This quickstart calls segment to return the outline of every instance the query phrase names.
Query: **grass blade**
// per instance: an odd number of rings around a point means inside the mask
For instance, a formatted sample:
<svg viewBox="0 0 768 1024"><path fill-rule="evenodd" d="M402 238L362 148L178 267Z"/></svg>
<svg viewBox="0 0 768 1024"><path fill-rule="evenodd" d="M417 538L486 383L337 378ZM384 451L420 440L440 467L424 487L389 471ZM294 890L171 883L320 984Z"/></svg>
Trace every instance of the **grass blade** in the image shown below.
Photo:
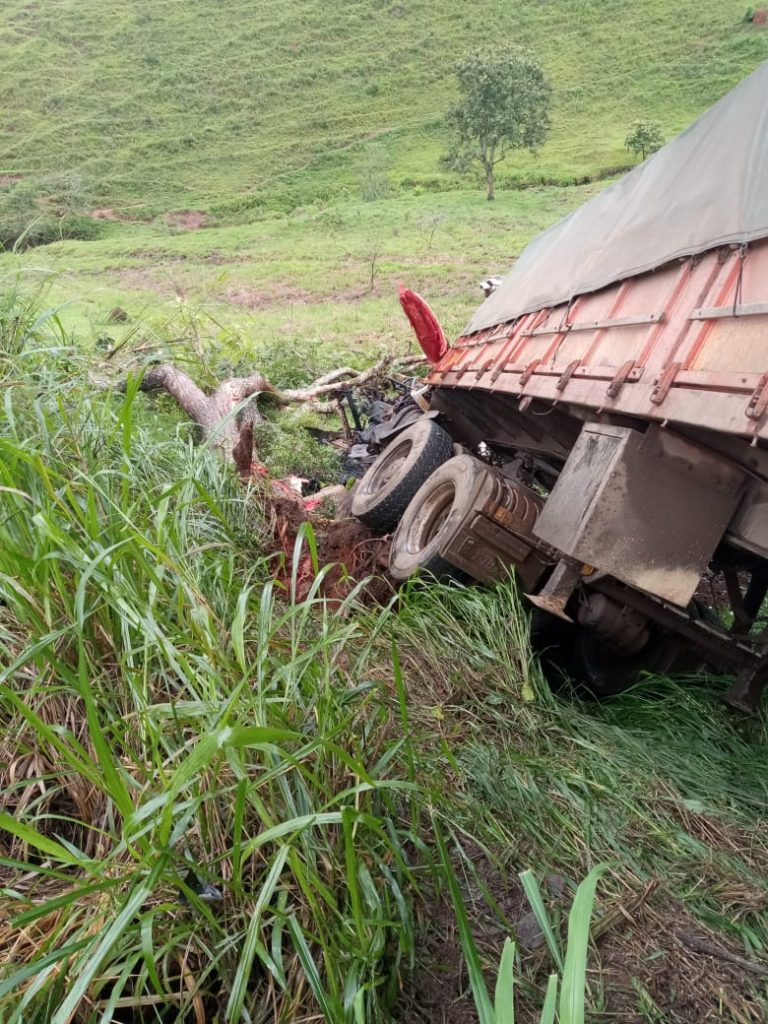
<svg viewBox="0 0 768 1024"><path fill-rule="evenodd" d="M461 945L468 972L474 1000L480 1024L494 1024L494 1011L482 972L478 950L474 940L457 878L447 850L439 823L433 818L433 825L440 863L448 885L456 917Z"/></svg>
<svg viewBox="0 0 768 1024"><path fill-rule="evenodd" d="M525 870L518 875L536 920L543 933L550 952L560 972L565 968L558 940L549 917L538 882L530 870Z"/></svg>
<svg viewBox="0 0 768 1024"><path fill-rule="evenodd" d="M226 1019L229 1024L234 1024L240 1018L247 993L248 984L258 941L263 911L271 899L283 871L290 848L286 845L280 849L271 867L268 875L260 891L249 922L241 955L226 1010Z"/></svg>
<svg viewBox="0 0 768 1024"><path fill-rule="evenodd" d="M510 938L506 938L502 952L495 990L494 999L495 1024L515 1024L514 985L515 945Z"/></svg>
<svg viewBox="0 0 768 1024"><path fill-rule="evenodd" d="M608 865L603 864L595 867L578 886L568 920L568 934L566 956L559 1005L559 1024L584 1024L585 987L586 983L586 965L590 931L590 925L597 882L607 869Z"/></svg>
<svg viewBox="0 0 768 1024"><path fill-rule="evenodd" d="M558 980L558 976L554 974L549 976L544 1002L542 1008L540 1019L540 1024L554 1024L556 1007Z"/></svg>

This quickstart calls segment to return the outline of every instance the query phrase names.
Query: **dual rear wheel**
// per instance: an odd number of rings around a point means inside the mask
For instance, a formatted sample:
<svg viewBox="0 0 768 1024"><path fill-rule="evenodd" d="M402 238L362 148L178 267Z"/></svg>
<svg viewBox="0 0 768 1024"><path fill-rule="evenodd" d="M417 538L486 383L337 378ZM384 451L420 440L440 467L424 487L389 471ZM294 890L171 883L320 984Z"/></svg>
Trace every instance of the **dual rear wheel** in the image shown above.
<svg viewBox="0 0 768 1024"><path fill-rule="evenodd" d="M431 419L424 418L401 434L385 449L360 482L352 503L353 514L373 530L394 533L390 554L390 572L395 579L404 580L420 572L442 579L467 579L466 575L442 556L447 538L454 532L456 521L464 517L475 495L475 473L472 468L482 464L470 455L454 456L455 448L450 435ZM568 680L581 692L599 698L624 691L648 674L663 674L673 669L680 645L673 635L652 626L647 644L637 653L629 656L616 653L593 628L564 621L536 608L532 617L531 639L552 684L557 686Z"/></svg>

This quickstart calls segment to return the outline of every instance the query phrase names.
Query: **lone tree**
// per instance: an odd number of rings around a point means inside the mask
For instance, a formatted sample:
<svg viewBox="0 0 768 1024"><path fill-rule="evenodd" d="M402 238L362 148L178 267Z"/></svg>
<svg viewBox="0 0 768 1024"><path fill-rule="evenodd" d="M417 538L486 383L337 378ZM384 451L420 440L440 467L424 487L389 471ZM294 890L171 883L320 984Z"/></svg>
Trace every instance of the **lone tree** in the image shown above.
<svg viewBox="0 0 768 1024"><path fill-rule="evenodd" d="M645 160L647 156L659 150L666 142L661 126L653 122L637 121L631 126L625 141L625 145L638 159Z"/></svg>
<svg viewBox="0 0 768 1024"><path fill-rule="evenodd" d="M485 173L488 200L494 200L494 168L512 150L527 149L534 153L545 140L550 128L551 87L540 65L530 54L515 48L507 48L499 50L481 50L467 55L455 65L461 99L446 114L446 121L454 136L450 149L441 162L446 168L467 171L474 161L480 163Z"/></svg>

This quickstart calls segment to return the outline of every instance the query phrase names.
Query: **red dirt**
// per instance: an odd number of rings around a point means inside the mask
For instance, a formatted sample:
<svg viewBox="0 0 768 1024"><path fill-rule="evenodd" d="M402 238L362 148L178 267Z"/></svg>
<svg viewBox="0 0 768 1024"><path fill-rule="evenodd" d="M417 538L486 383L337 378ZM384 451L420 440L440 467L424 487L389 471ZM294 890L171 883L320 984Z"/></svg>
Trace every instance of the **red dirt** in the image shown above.
<svg viewBox="0 0 768 1024"><path fill-rule="evenodd" d="M90 217L97 220L102 220L123 223L139 223L146 222L139 218L132 217L125 213L119 212L115 209L111 207L104 207L102 208L96 208L90 211Z"/></svg>
<svg viewBox="0 0 768 1024"><path fill-rule="evenodd" d="M203 211L197 210L181 210L167 213L163 215L162 219L171 226L185 230L198 230L209 226L211 222L209 215Z"/></svg>
<svg viewBox="0 0 768 1024"><path fill-rule="evenodd" d="M305 522L311 523L316 538L318 566L327 567L323 580L321 594L335 603L343 601L360 581L368 579L359 599L367 603L383 603L396 592L387 575L389 551L389 538L374 535L354 518L325 518L319 510L307 514L303 500L298 494L291 496L286 488L282 494L277 493L273 481L271 502L275 537L284 556L283 568L277 575L288 586L291 579L294 549L299 528ZM305 546L298 569L296 599L301 600L307 596L315 580L311 558Z"/></svg>

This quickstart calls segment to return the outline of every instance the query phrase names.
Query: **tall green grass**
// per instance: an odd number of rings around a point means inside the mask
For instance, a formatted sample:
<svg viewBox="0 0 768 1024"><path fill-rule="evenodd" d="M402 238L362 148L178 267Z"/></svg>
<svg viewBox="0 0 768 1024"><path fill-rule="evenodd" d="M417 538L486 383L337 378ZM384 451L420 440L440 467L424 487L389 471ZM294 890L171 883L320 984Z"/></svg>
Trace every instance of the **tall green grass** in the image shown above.
<svg viewBox="0 0 768 1024"><path fill-rule="evenodd" d="M734 714L721 700L727 682L707 677L651 680L601 705L550 694L528 644L526 617L514 587L504 582L490 591L449 586L411 588L395 623L403 668L409 683L411 728L422 740L416 752L416 775L446 796L434 806L438 826L456 836L466 855L453 858L484 974L491 977L500 959L499 927L514 937L521 914L538 906L526 879L551 877L569 892L600 862L613 864L601 883L596 919L601 938L592 959L586 1011L623 1014L634 1006L641 1021L687 1021L692 998L703 1018L735 1020L768 1012L763 979L729 976L725 961L712 962L706 975L696 973L701 964L680 945L679 933L695 934L764 966L768 960L768 909L764 882L768 869L768 841L764 826L768 784L763 768L768 752L766 708L748 721ZM543 999L542 958L529 952L522 955L518 993L522 1018L537 1020ZM550 960L558 969L564 902L548 893L546 904L552 930L542 929ZM635 986L630 996L616 994L616 959ZM682 980L671 989L657 969L662 962ZM650 990L662 1016L643 1008ZM635 909L649 892L647 911ZM730 1009L724 1014L722 991Z"/></svg>
<svg viewBox="0 0 768 1024"><path fill-rule="evenodd" d="M206 450L192 447L180 418L159 412L131 387L121 395L107 388L31 275L0 281L0 955L0 1020L14 1024L318 1019L357 1023L402 1019L403 991L418 999L419 969L435 970L434 931L444 947L461 924L465 952L474 942L481 977L497 972L503 934L517 937L518 917L530 904L544 932L547 950L501 954L505 986L514 972L518 1018L536 1019L554 1006L549 961L565 979L564 904L531 883L552 873L566 893L603 861L614 866L601 880L584 1013L612 1013L615 983L602 964L620 954L641 1020L677 1019L678 994L654 986L659 957L683 978L693 975L674 937L684 927L760 963L768 954L765 714L743 722L720 703L718 680L657 680L600 706L553 698L530 651L527 615L511 581L489 589L412 585L388 608L360 608L355 593L332 609L322 596L322 572L306 600L296 601L296 580L279 585L260 493L244 491L232 472ZM698 979L697 998L715 1020L727 996L737 1021L767 1005L759 990L715 963ZM435 851L435 831L457 838L448 862ZM650 925L633 908L648 891ZM313 556L313 536L300 538Z"/></svg>
<svg viewBox="0 0 768 1024"><path fill-rule="evenodd" d="M243 492L233 473L209 453L158 435L141 417L134 390L118 397L88 388L87 369L60 329L56 313L28 315L16 302L14 317L2 320L1 350L14 369L2 392L5 417L0 432L0 862L4 878L0 940L0 1018L10 1024L108 1021L130 1008L132 1020L253 1021L321 1012L329 1022L386 1020L414 945L410 905L414 884L412 858L420 843L407 808L418 794L399 769L408 739L394 728L399 713L381 683L368 679L365 667L387 611L366 634L346 607L330 611L321 595L322 571L306 601L272 583L257 494Z"/></svg>

